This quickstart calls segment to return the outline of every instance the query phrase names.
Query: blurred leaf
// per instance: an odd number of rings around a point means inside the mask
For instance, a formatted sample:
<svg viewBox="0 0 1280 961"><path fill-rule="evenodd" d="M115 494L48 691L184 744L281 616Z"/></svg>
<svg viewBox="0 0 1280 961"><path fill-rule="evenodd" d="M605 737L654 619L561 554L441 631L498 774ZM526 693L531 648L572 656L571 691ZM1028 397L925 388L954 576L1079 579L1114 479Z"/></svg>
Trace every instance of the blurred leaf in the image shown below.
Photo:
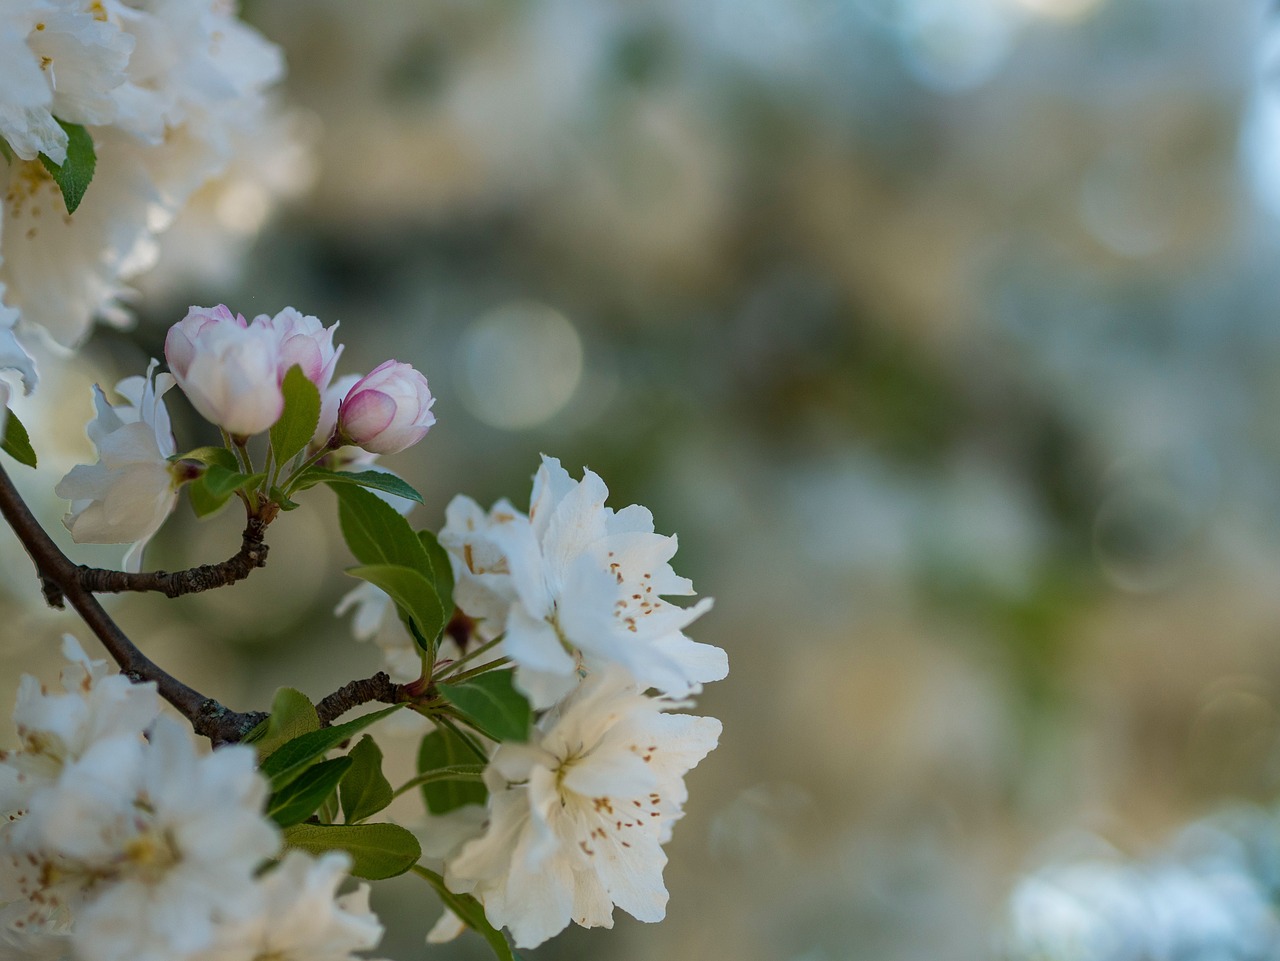
<svg viewBox="0 0 1280 961"><path fill-rule="evenodd" d="M438 690L477 730L496 741L527 741L532 719L532 713L528 699L514 687L514 670L494 670L457 684L438 684Z"/></svg>
<svg viewBox="0 0 1280 961"><path fill-rule="evenodd" d="M430 883L446 906L465 924L484 938L500 961L519 961L505 937L501 932L494 928L485 915L482 904L471 895L458 894L449 890L440 875L426 868L418 867L414 871Z"/></svg>
<svg viewBox="0 0 1280 961"><path fill-rule="evenodd" d="M418 536L427 554L432 570L432 580L438 597L442 603L444 622L446 626L452 617L454 609L453 597L454 585L453 569L447 550L440 544L436 535L428 530L418 531Z"/></svg>
<svg viewBox="0 0 1280 961"><path fill-rule="evenodd" d="M391 803L394 793L391 785L381 770L383 754L370 735L365 734L348 755L353 763L350 773L343 779L340 789L341 804L346 822L350 824L364 820L384 809Z"/></svg>
<svg viewBox="0 0 1280 961"><path fill-rule="evenodd" d="M170 461L185 460L195 460L208 465L216 465L232 472L236 471L239 465L232 451L225 447L217 446L203 446L183 454L169 458Z"/></svg>
<svg viewBox="0 0 1280 961"><path fill-rule="evenodd" d="M243 740L247 743L254 743L260 758L265 758L287 742L303 734L320 729L320 723L314 705L304 694L292 688L282 687L277 690L273 698L270 716Z"/></svg>
<svg viewBox="0 0 1280 961"><path fill-rule="evenodd" d="M420 775L451 768L464 768L474 766L477 759L474 753L456 733L442 727L429 733L423 738L418 752L417 769ZM485 804L488 794L484 783L468 780L449 780L425 782L421 787L425 804L431 814L440 815L470 804Z"/></svg>
<svg viewBox="0 0 1280 961"><path fill-rule="evenodd" d="M421 847L414 835L403 827L389 823L356 825L331 825L297 824L284 830L285 847L299 849L316 855L331 850L344 850L353 858L352 875L369 880L379 880L400 875L412 868L421 856Z"/></svg>

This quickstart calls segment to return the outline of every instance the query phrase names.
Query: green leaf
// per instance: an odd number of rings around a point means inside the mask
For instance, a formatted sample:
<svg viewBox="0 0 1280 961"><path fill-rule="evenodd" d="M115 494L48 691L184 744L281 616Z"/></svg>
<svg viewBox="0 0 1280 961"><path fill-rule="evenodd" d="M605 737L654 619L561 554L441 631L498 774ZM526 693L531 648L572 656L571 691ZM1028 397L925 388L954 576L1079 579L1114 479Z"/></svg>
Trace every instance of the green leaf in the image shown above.
<svg viewBox="0 0 1280 961"><path fill-rule="evenodd" d="M218 498L211 495L202 483L198 480L185 486L186 491L194 513L197 517L202 518L212 515L226 505L230 495Z"/></svg>
<svg viewBox="0 0 1280 961"><path fill-rule="evenodd" d="M261 472L250 475L228 469L216 464L211 464L201 479L210 496L225 499L238 490L249 490L257 486L267 475Z"/></svg>
<svg viewBox="0 0 1280 961"><path fill-rule="evenodd" d="M268 757L287 742L306 733L320 729L320 722L314 705L304 694L292 688L282 687L277 690L274 697L269 718L244 740L254 744L260 758Z"/></svg>
<svg viewBox="0 0 1280 961"><path fill-rule="evenodd" d="M183 460L195 460L210 466L216 465L233 472L239 468L234 453L225 447L217 446L203 446L183 454L169 458L170 461Z"/></svg>
<svg viewBox="0 0 1280 961"><path fill-rule="evenodd" d="M444 610L444 621L446 625L452 617L454 609L453 597L454 581L452 565L447 551L439 542L435 534L427 530L418 531L418 536L428 556L432 569L432 580Z"/></svg>
<svg viewBox="0 0 1280 961"><path fill-rule="evenodd" d="M349 852L353 860L352 874L363 879L378 880L397 876L411 869L421 856L420 844L412 833L400 826L388 823L355 825L328 825L298 824L284 830L285 846L316 854L331 850L343 850Z"/></svg>
<svg viewBox="0 0 1280 961"><path fill-rule="evenodd" d="M294 484L295 489L306 489L321 483L333 485L342 484L354 485L371 490L378 490L422 504L423 499L420 493L402 479L386 471L368 470L357 472L333 471L318 467L311 467L304 472Z"/></svg>
<svg viewBox="0 0 1280 961"><path fill-rule="evenodd" d="M279 506L281 510L287 512L298 508L300 505L292 500L278 487L273 485L270 489L269 495L272 501Z"/></svg>
<svg viewBox="0 0 1280 961"><path fill-rule="evenodd" d="M389 708L361 716L349 722L309 732L292 739L273 752L261 765L260 772L270 780L272 790L277 791L298 777L326 753L365 728L398 709L400 704Z"/></svg>
<svg viewBox="0 0 1280 961"><path fill-rule="evenodd" d="M431 573L431 565L425 549L408 521L393 508L375 495L353 484L341 482L328 484L339 499L339 520L344 537L354 556L364 565L396 564L413 569L429 577Z"/></svg>
<svg viewBox="0 0 1280 961"><path fill-rule="evenodd" d="M457 684L439 684L438 691L463 715L465 720L483 734L496 741L527 741L532 719L532 713L528 699L514 687L512 670L493 670Z"/></svg>
<svg viewBox="0 0 1280 961"><path fill-rule="evenodd" d="M67 155L65 162L61 165L55 163L43 153L38 156L61 190L68 215L74 213L81 202L94 174L96 163L96 156L92 138L83 126L58 120L59 124L68 136Z"/></svg>
<svg viewBox="0 0 1280 961"><path fill-rule="evenodd" d="M420 776L451 768L468 768L474 766L477 759L474 753L456 733L440 727L423 737L418 753L417 768ZM430 814L439 815L470 804L485 804L488 791L483 782L447 779L423 783L421 788L425 804Z"/></svg>
<svg viewBox="0 0 1280 961"><path fill-rule="evenodd" d="M267 813L279 826L284 827L300 823L312 815L338 786L353 764L352 757L344 756L320 762L309 768L274 794L268 802Z"/></svg>
<svg viewBox="0 0 1280 961"><path fill-rule="evenodd" d="M280 419L270 428L270 439L277 464L284 465L306 448L316 429L321 411L321 398L319 390L306 376L299 365L293 365L287 372L281 385L285 403Z"/></svg>
<svg viewBox="0 0 1280 961"><path fill-rule="evenodd" d="M392 786L381 771L383 756L381 751L370 735L364 735L348 755L353 762L351 772L343 779L340 789L341 804L346 822L350 824L362 821L384 809L390 804L394 796Z"/></svg>
<svg viewBox="0 0 1280 961"><path fill-rule="evenodd" d="M28 433L24 426L13 412L9 410L6 420L3 438L0 442L0 449L7 453L20 463L33 468L37 467L37 456L31 444Z"/></svg>
<svg viewBox="0 0 1280 961"><path fill-rule="evenodd" d="M459 894L450 891L439 874L418 866L414 871L429 882L446 906L465 924L484 938L500 961L520 961L503 934L488 921L481 903L471 895Z"/></svg>
<svg viewBox="0 0 1280 961"><path fill-rule="evenodd" d="M350 568L345 572L373 584L389 595L403 614L414 621L422 638L431 644L445 626L443 608L432 584L419 571L393 564L380 564Z"/></svg>

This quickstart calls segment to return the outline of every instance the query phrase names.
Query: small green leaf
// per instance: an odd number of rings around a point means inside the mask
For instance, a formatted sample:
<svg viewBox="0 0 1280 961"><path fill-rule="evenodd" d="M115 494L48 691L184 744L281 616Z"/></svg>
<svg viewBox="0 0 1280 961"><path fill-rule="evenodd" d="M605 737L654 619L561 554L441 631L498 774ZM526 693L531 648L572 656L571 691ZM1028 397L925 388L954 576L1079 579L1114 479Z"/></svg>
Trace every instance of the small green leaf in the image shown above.
<svg viewBox="0 0 1280 961"><path fill-rule="evenodd" d="M307 820L334 790L353 765L352 758L344 756L320 762L307 769L298 777L273 794L268 804L266 813L282 828Z"/></svg>
<svg viewBox="0 0 1280 961"><path fill-rule="evenodd" d="M484 938L500 961L520 961L503 934L490 923L484 913L483 905L471 895L459 894L450 891L439 874L423 867L416 867L414 872L426 879L436 891L444 904L465 924Z"/></svg>
<svg viewBox="0 0 1280 961"><path fill-rule="evenodd" d="M427 554L432 567L433 583L444 610L444 619L446 626L452 617L454 609L453 597L454 585L453 571L448 552L439 542L435 534L427 530L418 531L418 536Z"/></svg>
<svg viewBox="0 0 1280 961"><path fill-rule="evenodd" d="M356 485L371 490L378 490L422 504L423 499L420 493L399 477L386 471L368 470L357 472L333 471L317 467L312 467L305 471L294 484L295 489L304 489L312 487L319 483Z"/></svg>
<svg viewBox="0 0 1280 961"><path fill-rule="evenodd" d="M96 156L92 138L83 126L58 120L59 124L68 136L67 155L65 162L59 166L43 153L38 156L61 190L68 214L73 214L80 204L94 174L96 163Z"/></svg>
<svg viewBox="0 0 1280 961"><path fill-rule="evenodd" d="M262 733L255 735L253 731L244 741L255 744L260 759L267 757L287 742L297 737L320 728L320 723L314 705L304 694L292 688L282 687L277 690L273 699L270 716L260 727Z"/></svg>
<svg viewBox="0 0 1280 961"><path fill-rule="evenodd" d="M169 461L184 460L195 460L210 466L216 465L234 473L239 467L235 455L227 447L215 446L203 446L195 449L184 454L171 457Z"/></svg>
<svg viewBox="0 0 1280 961"><path fill-rule="evenodd" d="M298 777L326 753L365 728L398 709L400 704L389 708L361 716L349 722L305 733L287 742L271 754L261 765L260 772L270 780L272 790L277 791Z"/></svg>
<svg viewBox="0 0 1280 961"><path fill-rule="evenodd" d="M473 751L453 732L441 727L429 733L423 738L418 752L417 767L420 776L447 769L473 767L477 759ZM445 779L423 783L421 788L425 804L430 814L439 815L470 804L484 804L487 799L487 787L480 781Z"/></svg>
<svg viewBox="0 0 1280 961"><path fill-rule="evenodd" d="M230 496L216 497L210 494L199 479L184 486L194 513L198 518L205 518L215 513L225 506Z"/></svg>
<svg viewBox="0 0 1280 961"><path fill-rule="evenodd" d="M514 672L510 670L493 670L457 684L439 684L439 693L454 706L467 722L491 739L499 741L527 741L532 719L532 712L527 698L515 688L513 682Z"/></svg>
<svg viewBox="0 0 1280 961"><path fill-rule="evenodd" d="M300 505L292 500L278 486L271 486L269 494L271 500L278 505L281 510L287 512L298 508Z"/></svg>
<svg viewBox="0 0 1280 961"><path fill-rule="evenodd" d="M389 595L404 615L414 621L422 638L431 644L444 628L443 608L432 584L419 571L393 564L382 564L350 568L345 573L372 583Z"/></svg>
<svg viewBox="0 0 1280 961"><path fill-rule="evenodd" d="M331 850L345 850L353 859L352 875L369 880L379 880L400 875L411 869L421 856L420 844L412 833L400 826L388 823L355 825L330 825L298 824L284 829L285 847L299 849L316 855Z"/></svg>
<svg viewBox="0 0 1280 961"><path fill-rule="evenodd" d="M32 445L27 431L22 423L12 411L8 411L5 426L3 438L0 442L0 449L7 453L20 463L33 468L37 467L37 456Z"/></svg>
<svg viewBox="0 0 1280 961"><path fill-rule="evenodd" d="M211 464L201 480L210 495L216 498L227 498L237 490L250 490L258 485L265 477L265 473L257 473L249 475L236 471L229 470L217 464Z"/></svg>
<svg viewBox="0 0 1280 961"><path fill-rule="evenodd" d="M293 365L287 372L281 385L285 403L281 417L270 429L270 439L277 464L284 465L306 448L317 427L321 410L321 399L319 390L306 376L300 365Z"/></svg>
<svg viewBox="0 0 1280 961"><path fill-rule="evenodd" d="M348 483L329 483L339 501L339 520L344 537L353 555L364 565L394 564L410 568L429 578L432 572L430 562L425 549L408 521L381 499L358 486Z"/></svg>
<svg viewBox="0 0 1280 961"><path fill-rule="evenodd" d="M394 793L391 785L381 770L383 754L370 735L364 735L348 755L353 762L352 769L342 782L340 789L340 800L345 819L348 824L363 821L387 807L393 799Z"/></svg>

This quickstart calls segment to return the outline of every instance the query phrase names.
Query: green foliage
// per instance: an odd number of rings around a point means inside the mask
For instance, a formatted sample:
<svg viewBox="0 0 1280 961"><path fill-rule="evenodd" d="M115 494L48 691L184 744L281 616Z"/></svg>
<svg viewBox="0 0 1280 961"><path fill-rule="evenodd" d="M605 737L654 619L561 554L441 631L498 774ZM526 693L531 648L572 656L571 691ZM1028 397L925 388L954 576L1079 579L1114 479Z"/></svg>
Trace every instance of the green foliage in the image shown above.
<svg viewBox="0 0 1280 961"><path fill-rule="evenodd" d="M282 827L298 824L312 815L338 786L353 765L352 757L346 756L320 762L312 766L272 795L267 806L267 815Z"/></svg>
<svg viewBox="0 0 1280 961"><path fill-rule="evenodd" d="M254 743L260 759L269 756L290 740L320 728L320 722L314 705L303 693L291 688L283 687L278 689L273 699L270 716L245 738L245 743Z"/></svg>
<svg viewBox="0 0 1280 961"><path fill-rule="evenodd" d="M55 163L43 153L38 156L61 190L68 214L73 214L80 204L93 177L96 165L96 155L92 138L84 127L78 124L71 124L57 120L68 137L67 156L62 166Z"/></svg>
<svg viewBox="0 0 1280 961"><path fill-rule="evenodd" d="M445 625L443 608L432 584L419 572L410 568L389 564L357 567L348 569L347 573L373 584L388 594L403 614L412 619L418 629L415 639L420 645L424 640L431 646ZM433 645L428 653L435 653Z"/></svg>
<svg viewBox="0 0 1280 961"><path fill-rule="evenodd" d="M0 449L11 456L20 463L33 468L37 467L37 456L31 443L27 430L13 412L8 411L3 438L0 442Z"/></svg>
<svg viewBox="0 0 1280 961"><path fill-rule="evenodd" d="M305 449L316 429L321 411L321 398L319 390L306 376L299 365L294 365L287 372L280 386L284 397L284 407L280 419L270 428L270 439L277 465L284 465Z"/></svg>
<svg viewBox="0 0 1280 961"><path fill-rule="evenodd" d="M249 475L216 464L210 464L202 476L187 486L188 493L194 512L200 517L207 516L220 508L237 490L249 491L257 487L267 475L261 472Z"/></svg>
<svg viewBox="0 0 1280 961"><path fill-rule="evenodd" d="M332 850L348 851L353 860L352 875L369 880L378 880L397 876L411 869L421 856L420 844L411 832L397 825L386 823L355 825L332 825L296 824L284 830L285 846L317 854Z"/></svg>
<svg viewBox="0 0 1280 961"><path fill-rule="evenodd" d="M458 894L449 890L440 875L425 868L417 867L415 873L427 880L436 891L444 904L465 924L484 938L500 961L520 961L503 934L492 926L485 915L483 907L477 899L470 895Z"/></svg>
<svg viewBox="0 0 1280 961"><path fill-rule="evenodd" d="M400 704L383 710L364 715L349 722L305 733L288 741L270 755L260 766L261 773L270 780L272 790L277 791L297 778L308 768L321 759L323 755L365 728L398 709Z"/></svg>
<svg viewBox="0 0 1280 961"><path fill-rule="evenodd" d="M510 670L488 672L457 684L441 684L437 687L441 695L453 705L459 715L471 726L493 740L502 741L527 741L531 725L532 712L528 699L514 687L514 672Z"/></svg>
<svg viewBox="0 0 1280 961"><path fill-rule="evenodd" d="M393 789L381 769L383 754L370 735L365 734L347 756L353 763L350 771L342 781L340 791L341 806L347 823L352 824L362 821L386 808L394 797Z"/></svg>
<svg viewBox="0 0 1280 961"><path fill-rule="evenodd" d="M239 465L232 451L223 446L204 446L192 450L184 454L170 458L171 461L182 460L194 460L207 465L217 465L229 471L234 472L238 470Z"/></svg>
<svg viewBox="0 0 1280 961"><path fill-rule="evenodd" d="M453 731L440 727L424 736L420 746L417 761L417 771L423 776L452 769L460 770L475 766L477 759L474 751ZM488 791L483 782L453 778L442 778L423 782L421 788L425 804L431 814L440 815L469 804L485 804Z"/></svg>
<svg viewBox="0 0 1280 961"><path fill-rule="evenodd" d="M378 490L408 499L417 503L423 503L422 496L411 486L399 477L384 471L369 470L357 472L334 471L312 466L302 473L292 487L296 490L303 490L321 483L333 485L342 484L354 485L371 490Z"/></svg>
<svg viewBox="0 0 1280 961"><path fill-rule="evenodd" d="M378 497L351 483L326 481L338 498L340 526L347 544L355 557L364 565L392 564L406 567L431 577L431 565L426 550L406 519Z"/></svg>
<svg viewBox="0 0 1280 961"><path fill-rule="evenodd" d="M454 581L452 566L447 551L439 542L435 534L426 530L418 531L418 536L427 554L432 570L432 581L443 608L443 619L446 626L452 617L454 609L453 597Z"/></svg>

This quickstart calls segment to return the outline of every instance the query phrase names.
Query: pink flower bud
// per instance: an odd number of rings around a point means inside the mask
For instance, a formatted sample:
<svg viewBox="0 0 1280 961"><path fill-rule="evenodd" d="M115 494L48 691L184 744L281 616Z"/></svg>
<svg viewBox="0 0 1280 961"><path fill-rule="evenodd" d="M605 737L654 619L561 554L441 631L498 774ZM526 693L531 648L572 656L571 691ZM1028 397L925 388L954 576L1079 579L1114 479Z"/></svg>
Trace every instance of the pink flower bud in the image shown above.
<svg viewBox="0 0 1280 961"><path fill-rule="evenodd" d="M165 355L176 381L201 416L236 436L247 436L267 430L279 419L285 405L278 372L280 349L274 331L263 325L247 325L242 316L234 315L224 306L212 308L193 307L185 318L171 328L166 338Z"/></svg>
<svg viewBox="0 0 1280 961"><path fill-rule="evenodd" d="M372 453L383 454L396 453L418 442L436 421L430 409L434 402L425 377L409 365L389 359L357 382L342 400L338 413L337 422L343 440Z"/></svg>
<svg viewBox="0 0 1280 961"><path fill-rule="evenodd" d="M293 365L300 366L305 376L323 393L331 381L342 347L334 348L333 337L338 324L325 328L317 317L302 314L294 308L287 307L272 318L262 314L254 319L253 324L271 330L279 346L278 376L281 381Z"/></svg>

